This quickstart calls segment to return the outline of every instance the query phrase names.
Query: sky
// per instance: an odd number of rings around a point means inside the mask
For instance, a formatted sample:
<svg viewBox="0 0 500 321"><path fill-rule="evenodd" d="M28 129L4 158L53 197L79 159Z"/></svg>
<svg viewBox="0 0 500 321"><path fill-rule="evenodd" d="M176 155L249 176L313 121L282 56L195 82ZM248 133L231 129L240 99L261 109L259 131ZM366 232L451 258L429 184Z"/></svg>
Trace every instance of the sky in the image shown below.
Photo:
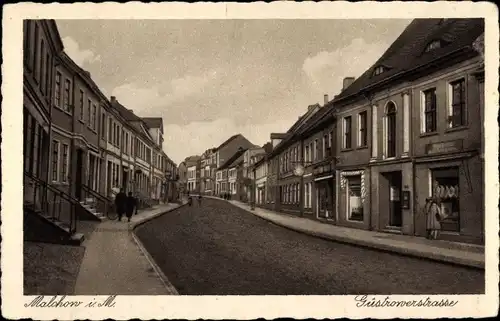
<svg viewBox="0 0 500 321"><path fill-rule="evenodd" d="M378 59L411 21L402 19L328 20L176 20L56 20L67 54L80 66L90 72L93 79L107 97L116 96L118 101L141 117L162 117L164 125L164 151L177 165L190 155L201 155L206 149L218 146L235 133L241 133L254 144L262 145L270 140L270 133L285 132L307 110L307 106L316 103L323 104L325 93L332 99L341 90L343 77L358 77Z"/></svg>

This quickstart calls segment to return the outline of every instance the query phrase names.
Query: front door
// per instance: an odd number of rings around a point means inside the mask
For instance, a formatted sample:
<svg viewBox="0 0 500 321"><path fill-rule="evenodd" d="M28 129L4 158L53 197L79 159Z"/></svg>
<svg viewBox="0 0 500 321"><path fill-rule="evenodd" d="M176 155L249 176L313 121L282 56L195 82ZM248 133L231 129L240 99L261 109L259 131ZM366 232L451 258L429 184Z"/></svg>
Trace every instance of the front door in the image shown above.
<svg viewBox="0 0 500 321"><path fill-rule="evenodd" d="M389 225L395 227L401 227L402 225L401 191L402 185L402 177L401 172L393 172L388 174L389 186L389 199L390 201L389 206L390 214Z"/></svg>
<svg viewBox="0 0 500 321"><path fill-rule="evenodd" d="M123 170L122 175L122 181L123 179L122 185L125 191L127 192L128 190L128 170Z"/></svg>
<svg viewBox="0 0 500 321"><path fill-rule="evenodd" d="M319 182L318 184L317 182L317 213L318 217L322 218L326 218L327 216L327 206L328 198L327 187L323 182Z"/></svg>
<svg viewBox="0 0 500 321"><path fill-rule="evenodd" d="M75 181L75 197L79 200L81 200L82 192L81 194L82 184L82 176L84 172L83 170L79 170L82 168L83 164L83 152L81 149L77 149L76 156L76 168L77 168L76 172Z"/></svg>

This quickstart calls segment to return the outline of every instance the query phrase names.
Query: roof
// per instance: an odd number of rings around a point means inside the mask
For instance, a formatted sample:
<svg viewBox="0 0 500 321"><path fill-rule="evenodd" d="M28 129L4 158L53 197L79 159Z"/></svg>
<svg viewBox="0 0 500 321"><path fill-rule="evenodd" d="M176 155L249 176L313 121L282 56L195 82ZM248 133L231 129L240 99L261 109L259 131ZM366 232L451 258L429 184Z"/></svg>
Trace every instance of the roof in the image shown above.
<svg viewBox="0 0 500 321"><path fill-rule="evenodd" d="M417 67L428 64L433 61L444 57L461 49L471 46L474 40L484 32L484 19L478 18L474 18L458 19L416 19L411 22L400 35L377 61L347 88L334 98L334 103L355 95L362 91L383 81L409 71ZM442 47L429 52L425 52L425 48L430 42L439 39L442 43ZM373 75L373 70L379 66L384 66L386 71L378 75Z"/></svg>
<svg viewBox="0 0 500 321"><path fill-rule="evenodd" d="M244 137L240 134L237 134L230 137L230 138L225 141L219 146L215 149L218 150L229 144L230 142L237 138L241 136L242 137Z"/></svg>
<svg viewBox="0 0 500 321"><path fill-rule="evenodd" d="M118 102L118 101L115 96L111 96L111 100L110 100L112 107L114 107L126 121L136 121L143 122L141 118L134 114L133 111L128 109Z"/></svg>
<svg viewBox="0 0 500 321"><path fill-rule="evenodd" d="M271 139L282 139L286 138L287 134L285 133L271 133L270 136Z"/></svg>
<svg viewBox="0 0 500 321"><path fill-rule="evenodd" d="M217 169L217 170L221 170L225 169L229 167L233 164L233 162L237 161L239 157L243 157L243 155L247 149L241 148L239 148L233 155L218 168Z"/></svg>
<svg viewBox="0 0 500 321"><path fill-rule="evenodd" d="M244 152L230 164L229 163L228 168L231 168L236 167L242 164L243 164L244 160Z"/></svg>
<svg viewBox="0 0 500 321"><path fill-rule="evenodd" d="M163 131L163 119L160 117L142 117L142 119L146 124L149 128L160 128L162 133Z"/></svg>

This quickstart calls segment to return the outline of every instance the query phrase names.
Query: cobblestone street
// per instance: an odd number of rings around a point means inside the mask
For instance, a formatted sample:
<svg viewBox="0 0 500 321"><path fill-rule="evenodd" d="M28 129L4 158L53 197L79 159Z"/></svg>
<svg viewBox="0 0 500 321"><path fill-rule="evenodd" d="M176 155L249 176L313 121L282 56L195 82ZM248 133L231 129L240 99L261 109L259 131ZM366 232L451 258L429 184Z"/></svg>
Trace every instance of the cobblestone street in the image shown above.
<svg viewBox="0 0 500 321"><path fill-rule="evenodd" d="M272 224L223 201L204 199L201 208L196 204L166 214L137 228L136 233L169 280L180 294L193 295L303 295L376 294L476 294L484 292L484 271L402 256L328 241L298 233Z"/></svg>

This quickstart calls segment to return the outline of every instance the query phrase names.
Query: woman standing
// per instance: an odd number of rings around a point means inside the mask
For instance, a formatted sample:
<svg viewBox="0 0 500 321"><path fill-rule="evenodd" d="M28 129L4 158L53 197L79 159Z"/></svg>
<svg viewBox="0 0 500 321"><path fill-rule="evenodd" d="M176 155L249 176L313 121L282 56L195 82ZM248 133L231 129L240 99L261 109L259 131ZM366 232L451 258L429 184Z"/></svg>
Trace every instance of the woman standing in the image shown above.
<svg viewBox="0 0 500 321"><path fill-rule="evenodd" d="M425 207L426 217L427 238L430 239L435 240L438 238L441 227L440 221L441 219L441 211L439 201L437 198L427 198Z"/></svg>

